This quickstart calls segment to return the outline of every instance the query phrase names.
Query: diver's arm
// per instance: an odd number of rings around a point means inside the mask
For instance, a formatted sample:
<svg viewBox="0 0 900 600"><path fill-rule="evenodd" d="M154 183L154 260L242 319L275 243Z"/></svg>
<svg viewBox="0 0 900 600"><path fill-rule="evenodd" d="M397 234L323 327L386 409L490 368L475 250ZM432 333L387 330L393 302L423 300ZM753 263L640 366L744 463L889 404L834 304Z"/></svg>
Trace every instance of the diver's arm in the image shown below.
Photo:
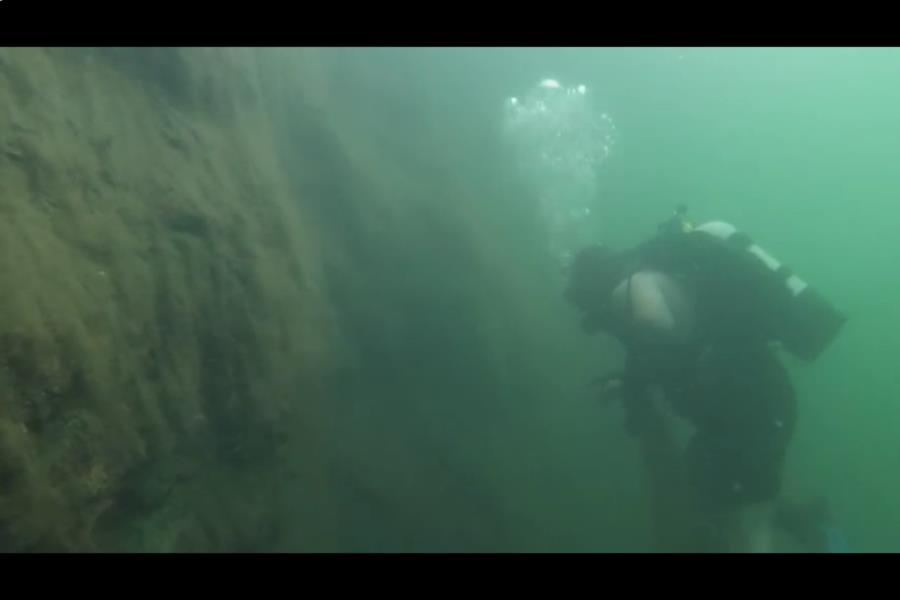
<svg viewBox="0 0 900 600"><path fill-rule="evenodd" d="M664 274L653 271L641 270L626 278L614 288L610 304L613 317L604 325L627 349L621 394L626 414L626 429L632 436L640 433L654 414L650 391L655 382L655 374L659 367L674 359L681 350L679 346L690 330L691 317L683 291Z"/></svg>

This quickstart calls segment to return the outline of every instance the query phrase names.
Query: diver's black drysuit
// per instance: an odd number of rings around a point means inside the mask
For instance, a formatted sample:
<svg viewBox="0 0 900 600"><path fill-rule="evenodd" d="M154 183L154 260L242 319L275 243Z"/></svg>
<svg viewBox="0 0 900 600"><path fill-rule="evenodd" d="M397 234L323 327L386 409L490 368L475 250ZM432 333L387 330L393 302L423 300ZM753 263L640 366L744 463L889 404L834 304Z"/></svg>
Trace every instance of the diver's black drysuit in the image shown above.
<svg viewBox="0 0 900 600"><path fill-rule="evenodd" d="M706 236L667 232L626 253L621 280L629 282L631 275L640 270L657 271L669 275L690 291L696 302L697 328L689 343L675 347L643 342L641 334L630 330L628 323L609 321L608 317L593 316L602 322L593 329L604 329L619 338L627 350L625 368L621 376L627 431L636 436L652 425L655 415L648 388L658 384L674 411L697 427L686 451L685 466L703 510L725 508L773 499L779 492L782 468L796 420L796 400L789 376L769 345L791 307L782 283L729 245Z"/></svg>

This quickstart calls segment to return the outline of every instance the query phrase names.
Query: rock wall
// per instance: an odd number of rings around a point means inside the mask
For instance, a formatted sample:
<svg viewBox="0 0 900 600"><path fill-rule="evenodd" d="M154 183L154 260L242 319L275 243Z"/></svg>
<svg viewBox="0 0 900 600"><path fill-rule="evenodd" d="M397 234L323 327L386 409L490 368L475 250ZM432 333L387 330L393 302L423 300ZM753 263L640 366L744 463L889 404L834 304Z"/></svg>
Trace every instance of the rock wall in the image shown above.
<svg viewBox="0 0 900 600"><path fill-rule="evenodd" d="M438 93L455 85L452 70L429 76L401 55L311 49L31 48L0 50L0 490L0 549L11 551L493 550L516 545L501 465L535 444L549 443L534 420L522 426L520 415L536 415L547 398L566 393L555 380L586 372L570 330L560 326L558 290L541 253L539 231L489 132L466 129L490 122L479 106L455 108L461 120L448 122L449 101ZM517 422L525 444L504 443L504 429Z"/></svg>

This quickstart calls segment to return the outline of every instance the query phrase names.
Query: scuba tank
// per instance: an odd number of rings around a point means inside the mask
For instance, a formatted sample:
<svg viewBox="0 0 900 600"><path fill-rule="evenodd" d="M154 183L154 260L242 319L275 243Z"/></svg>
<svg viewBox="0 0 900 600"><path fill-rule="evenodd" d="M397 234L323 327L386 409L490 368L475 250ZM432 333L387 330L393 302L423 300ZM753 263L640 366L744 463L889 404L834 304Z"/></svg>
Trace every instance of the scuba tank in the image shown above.
<svg viewBox="0 0 900 600"><path fill-rule="evenodd" d="M715 241L736 252L741 260L728 262L729 268L746 268L760 274L759 283L775 291L772 296L761 294L753 298L771 298L771 312L777 316L772 319L770 336L781 342L784 348L799 358L810 361L815 360L836 337L846 321L846 317L833 307L828 301L806 282L757 244L748 236L726 222L714 221L695 226L686 220L686 207L679 205L673 217L662 224L659 229L661 235L688 238L702 237L704 241Z"/></svg>

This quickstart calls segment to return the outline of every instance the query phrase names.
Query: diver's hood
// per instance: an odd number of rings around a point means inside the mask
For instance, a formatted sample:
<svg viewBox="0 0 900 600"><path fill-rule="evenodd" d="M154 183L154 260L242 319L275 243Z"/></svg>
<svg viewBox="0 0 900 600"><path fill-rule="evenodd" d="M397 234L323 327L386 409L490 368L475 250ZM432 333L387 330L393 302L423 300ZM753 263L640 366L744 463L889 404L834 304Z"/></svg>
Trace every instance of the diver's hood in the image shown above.
<svg viewBox="0 0 900 600"><path fill-rule="evenodd" d="M582 329L590 335L603 330L609 330L612 324L609 318L609 305L613 288L623 277L625 266L624 254L603 245L598 244L587 247L577 254L570 268L570 276L565 295L568 302L583 312Z"/></svg>
<svg viewBox="0 0 900 600"><path fill-rule="evenodd" d="M623 265L622 254L604 245L596 244L583 249L576 256L570 268L569 283L566 290L565 297L573 305L583 310L590 310L599 305L605 304L613 288L621 278L623 271Z"/></svg>

